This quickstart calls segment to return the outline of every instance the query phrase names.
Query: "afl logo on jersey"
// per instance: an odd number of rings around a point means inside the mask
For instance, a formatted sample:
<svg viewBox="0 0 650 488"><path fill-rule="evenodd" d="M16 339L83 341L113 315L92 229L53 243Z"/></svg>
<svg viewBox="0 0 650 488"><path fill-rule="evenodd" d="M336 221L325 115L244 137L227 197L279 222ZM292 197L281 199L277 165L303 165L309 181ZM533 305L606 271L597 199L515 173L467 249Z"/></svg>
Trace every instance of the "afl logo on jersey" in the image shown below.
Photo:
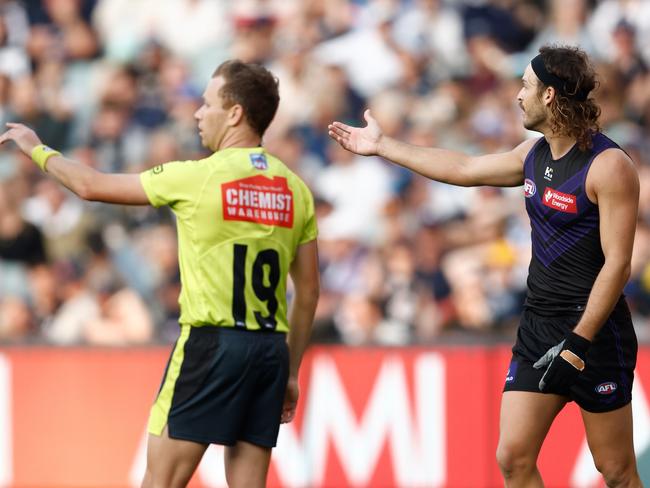
<svg viewBox="0 0 650 488"><path fill-rule="evenodd" d="M603 395L610 395L614 393L617 389L617 384L613 382L606 382L598 385L595 389L598 394Z"/></svg>
<svg viewBox="0 0 650 488"><path fill-rule="evenodd" d="M531 180L527 178L526 178L524 182L524 188L525 198L529 198L535 195L536 193L536 187L535 183Z"/></svg>
<svg viewBox="0 0 650 488"><path fill-rule="evenodd" d="M250 159L253 166L254 167L259 170L268 170L268 163L265 155L260 153L253 153L249 155Z"/></svg>

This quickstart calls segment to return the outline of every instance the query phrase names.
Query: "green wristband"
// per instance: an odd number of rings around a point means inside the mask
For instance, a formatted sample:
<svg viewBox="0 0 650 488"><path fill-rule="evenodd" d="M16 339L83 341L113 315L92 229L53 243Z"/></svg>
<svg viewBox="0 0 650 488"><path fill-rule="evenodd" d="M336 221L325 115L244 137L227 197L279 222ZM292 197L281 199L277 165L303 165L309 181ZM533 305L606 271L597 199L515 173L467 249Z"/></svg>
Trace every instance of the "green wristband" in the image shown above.
<svg viewBox="0 0 650 488"><path fill-rule="evenodd" d="M31 155L31 159L40 167L42 171L46 172L46 164L49 157L57 155L61 155L61 153L55 150L44 144L36 145L32 150Z"/></svg>

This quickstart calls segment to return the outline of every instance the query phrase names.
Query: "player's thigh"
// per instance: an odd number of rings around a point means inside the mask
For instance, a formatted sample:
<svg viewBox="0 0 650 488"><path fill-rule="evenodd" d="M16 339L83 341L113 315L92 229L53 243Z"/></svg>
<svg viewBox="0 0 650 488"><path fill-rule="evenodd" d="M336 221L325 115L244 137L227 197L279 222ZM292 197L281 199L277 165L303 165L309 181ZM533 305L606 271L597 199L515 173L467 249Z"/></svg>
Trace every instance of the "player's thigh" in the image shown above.
<svg viewBox="0 0 650 488"><path fill-rule="evenodd" d="M258 372L253 392L246 412L245 419L241 432L237 440L247 442L264 447L275 447L279 431L281 414L285 397L289 372L289 351L285 338L276 334L264 334L255 349L255 355L258 361L256 368Z"/></svg>
<svg viewBox="0 0 650 488"><path fill-rule="evenodd" d="M266 480L271 454L271 448L259 446L245 441L239 441L233 446L225 446L224 459L227 483L230 488L237 488L241 487L250 488L262 488L266 486Z"/></svg>
<svg viewBox="0 0 650 488"><path fill-rule="evenodd" d="M208 445L185 440L173 439L168 436L167 426L159 437L150 433L148 437L146 477L143 483L143 487L156 486L182 487L187 484L200 461Z"/></svg>
<svg viewBox="0 0 650 488"><path fill-rule="evenodd" d="M581 409L582 417L587 437L588 444L597 466L605 462L617 462L622 465L634 461L633 432L633 424L631 402L627 405L612 411L600 413L594 413Z"/></svg>
<svg viewBox="0 0 650 488"><path fill-rule="evenodd" d="M500 416L500 429L498 454L501 458L522 457L537 457L544 439L554 419L567 402L567 398L559 395L538 393L526 391L505 391L502 396Z"/></svg>

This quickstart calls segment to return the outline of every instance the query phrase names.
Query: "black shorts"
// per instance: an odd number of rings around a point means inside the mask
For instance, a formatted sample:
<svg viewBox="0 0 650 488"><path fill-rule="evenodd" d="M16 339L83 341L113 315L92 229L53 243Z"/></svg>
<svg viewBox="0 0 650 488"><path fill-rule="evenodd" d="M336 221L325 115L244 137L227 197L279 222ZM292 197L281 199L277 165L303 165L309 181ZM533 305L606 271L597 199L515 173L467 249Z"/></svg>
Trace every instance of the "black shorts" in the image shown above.
<svg viewBox="0 0 650 488"><path fill-rule="evenodd" d="M567 391L556 391L548 392L567 396L581 408L587 411L597 413L615 410L631 402L632 386L638 346L629 310L625 302L621 301L596 336L587 354L585 369L579 376L575 384ZM573 329L579 320L579 315L552 317L541 316L529 310L525 310L522 316L517 334L517 340L512 350L513 354L505 382L504 391L522 391L539 392L538 384L546 368L534 369L533 364L551 347L559 343L569 331Z"/></svg>
<svg viewBox="0 0 650 488"><path fill-rule="evenodd" d="M161 387L150 414L148 432L159 436L167 424L169 437L209 444L233 445L239 440L270 448L276 445L289 371L289 357L286 335L282 333L250 331L211 326L195 327L183 325L167 366Z"/></svg>

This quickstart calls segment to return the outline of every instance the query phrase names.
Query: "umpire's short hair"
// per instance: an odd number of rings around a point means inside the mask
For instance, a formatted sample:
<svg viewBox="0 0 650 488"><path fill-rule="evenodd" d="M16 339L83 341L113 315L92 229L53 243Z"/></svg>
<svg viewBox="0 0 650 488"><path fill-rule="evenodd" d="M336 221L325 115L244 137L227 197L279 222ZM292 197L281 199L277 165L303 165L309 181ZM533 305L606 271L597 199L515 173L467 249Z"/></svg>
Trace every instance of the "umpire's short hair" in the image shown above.
<svg viewBox="0 0 650 488"><path fill-rule="evenodd" d="M224 109L237 104L242 106L246 120L253 130L261 137L269 126L277 110L279 102L278 79L269 71L261 65L253 63L245 63L239 60L228 60L219 65L213 74L213 78L220 76L224 78L224 85L220 88L220 93L224 101Z"/></svg>

